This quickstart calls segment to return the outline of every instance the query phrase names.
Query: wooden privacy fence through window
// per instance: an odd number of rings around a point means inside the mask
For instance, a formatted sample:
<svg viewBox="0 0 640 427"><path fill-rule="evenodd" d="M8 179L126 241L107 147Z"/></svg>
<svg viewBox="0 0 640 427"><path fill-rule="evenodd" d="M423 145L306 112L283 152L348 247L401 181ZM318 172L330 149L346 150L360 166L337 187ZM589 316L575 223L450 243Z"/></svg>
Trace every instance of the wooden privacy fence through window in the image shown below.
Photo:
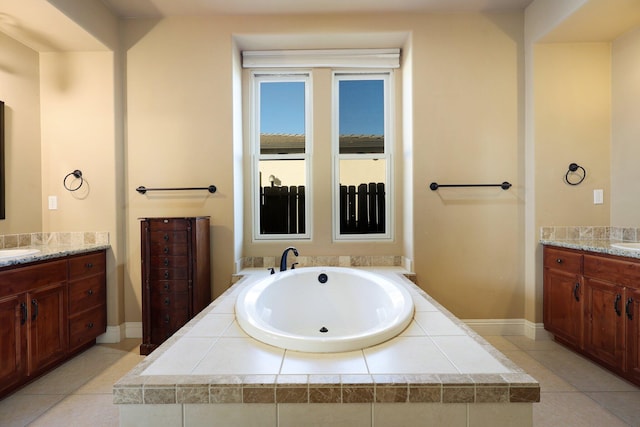
<svg viewBox="0 0 640 427"><path fill-rule="evenodd" d="M340 209L339 218L341 234L358 234L385 233L386 212L385 207L385 183L369 183L349 186L340 185ZM261 187L260 216L261 234L305 234L305 186L272 187Z"/></svg>

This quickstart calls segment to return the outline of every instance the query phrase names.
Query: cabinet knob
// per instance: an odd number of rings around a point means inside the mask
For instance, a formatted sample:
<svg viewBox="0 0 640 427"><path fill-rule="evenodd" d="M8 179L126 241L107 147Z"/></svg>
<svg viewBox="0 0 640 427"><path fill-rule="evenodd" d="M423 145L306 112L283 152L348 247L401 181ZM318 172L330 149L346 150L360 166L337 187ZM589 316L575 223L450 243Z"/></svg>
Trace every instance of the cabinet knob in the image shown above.
<svg viewBox="0 0 640 427"><path fill-rule="evenodd" d="M94 327L94 323L93 322L89 322L87 325L88 330L89 329L92 329Z"/></svg>
<svg viewBox="0 0 640 427"><path fill-rule="evenodd" d="M560 258L557 258L556 261L557 264L562 264L563 262L564 261Z"/></svg>
<svg viewBox="0 0 640 427"><path fill-rule="evenodd" d="M163 253L167 254L169 253L169 249L168 247L164 247L163 249Z"/></svg>
<svg viewBox="0 0 640 427"><path fill-rule="evenodd" d="M94 294L94 291L91 289L90 288L87 292L88 295L90 296Z"/></svg>
<svg viewBox="0 0 640 427"><path fill-rule="evenodd" d="M170 322L170 318L169 315L165 315L164 319L164 323L168 323Z"/></svg>
<svg viewBox="0 0 640 427"><path fill-rule="evenodd" d="M163 237L164 240L167 241L169 240L169 235L167 234L166 233Z"/></svg>
<svg viewBox="0 0 640 427"><path fill-rule="evenodd" d="M91 263L87 263L85 264L86 268L92 268L93 266L93 264Z"/></svg>
<svg viewBox="0 0 640 427"><path fill-rule="evenodd" d="M167 291L169 291L170 287L168 283L165 283L164 285L164 289Z"/></svg>
<svg viewBox="0 0 640 427"><path fill-rule="evenodd" d="M167 271L164 272L164 277L165 279L169 279L169 272Z"/></svg>
<svg viewBox="0 0 640 427"><path fill-rule="evenodd" d="M169 266L169 259L167 258L165 258L163 262L164 267L165 266Z"/></svg>
<svg viewBox="0 0 640 427"><path fill-rule="evenodd" d="M170 298L166 297L164 300L165 305L168 305L166 306L170 305Z"/></svg>

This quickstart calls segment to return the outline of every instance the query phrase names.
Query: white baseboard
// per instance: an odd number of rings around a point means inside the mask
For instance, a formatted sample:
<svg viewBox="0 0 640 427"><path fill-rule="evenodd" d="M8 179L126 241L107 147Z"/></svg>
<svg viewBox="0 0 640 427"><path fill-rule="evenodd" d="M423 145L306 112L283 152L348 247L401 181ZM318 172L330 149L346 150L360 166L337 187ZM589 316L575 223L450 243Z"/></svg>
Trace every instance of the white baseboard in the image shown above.
<svg viewBox="0 0 640 427"><path fill-rule="evenodd" d="M107 326L106 332L96 338L96 343L117 343L121 341L125 336L124 325L119 325L117 326Z"/></svg>
<svg viewBox="0 0 640 427"><path fill-rule="evenodd" d="M125 334L126 338L142 338L142 322L125 322Z"/></svg>
<svg viewBox="0 0 640 427"><path fill-rule="evenodd" d="M523 335L534 340L550 339L550 335L545 331L542 323L534 323L524 319L464 319L463 322L465 323L480 335Z"/></svg>

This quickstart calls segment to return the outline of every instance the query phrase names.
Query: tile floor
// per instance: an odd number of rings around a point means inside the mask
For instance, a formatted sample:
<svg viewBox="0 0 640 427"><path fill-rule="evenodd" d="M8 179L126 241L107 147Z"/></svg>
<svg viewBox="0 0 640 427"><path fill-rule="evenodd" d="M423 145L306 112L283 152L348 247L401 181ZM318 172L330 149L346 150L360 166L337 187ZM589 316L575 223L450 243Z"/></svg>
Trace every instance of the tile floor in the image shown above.
<svg viewBox="0 0 640 427"><path fill-rule="evenodd" d="M636 387L600 368L584 358L551 341L533 341L521 336L485 336L487 340L538 380L541 386L541 402L534 405L534 427L640 426L640 387ZM117 344L100 344L88 350L41 378L0 401L0 426L93 427L118 425L118 408L112 404L112 385L142 359L138 354L139 340L129 339Z"/></svg>

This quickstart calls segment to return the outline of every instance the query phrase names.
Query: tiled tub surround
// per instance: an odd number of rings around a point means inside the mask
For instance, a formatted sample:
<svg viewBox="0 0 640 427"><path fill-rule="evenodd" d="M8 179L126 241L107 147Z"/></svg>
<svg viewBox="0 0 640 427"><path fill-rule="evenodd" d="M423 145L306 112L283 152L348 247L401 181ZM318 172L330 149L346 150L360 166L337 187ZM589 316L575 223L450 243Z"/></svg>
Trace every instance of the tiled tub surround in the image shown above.
<svg viewBox="0 0 640 427"><path fill-rule="evenodd" d="M640 251L627 250L616 248L611 246L612 243L628 242L636 242L640 241L640 228L626 227L584 226L554 226L550 227L541 227L540 232L540 243L546 245L562 247L628 257L635 258L640 258Z"/></svg>
<svg viewBox="0 0 640 427"><path fill-rule="evenodd" d="M0 235L0 249L28 248L39 249L38 253L18 258L0 259L0 267L2 267L55 258L94 250L109 249L109 237L108 232L52 232L50 233L32 233Z"/></svg>
<svg viewBox="0 0 640 427"><path fill-rule="evenodd" d="M336 425L363 426L439 425L456 426L532 426L532 404L539 401L540 391L538 383L406 278L396 272L398 267L375 268L381 274L394 276L411 292L416 308L414 320L402 334L383 344L352 352L321 354L295 352L263 344L247 336L235 322L234 307L236 297L244 287L267 274L262 268L254 269L114 385L114 403L119 405L121 425L195 426L199 425L256 426Z"/></svg>

